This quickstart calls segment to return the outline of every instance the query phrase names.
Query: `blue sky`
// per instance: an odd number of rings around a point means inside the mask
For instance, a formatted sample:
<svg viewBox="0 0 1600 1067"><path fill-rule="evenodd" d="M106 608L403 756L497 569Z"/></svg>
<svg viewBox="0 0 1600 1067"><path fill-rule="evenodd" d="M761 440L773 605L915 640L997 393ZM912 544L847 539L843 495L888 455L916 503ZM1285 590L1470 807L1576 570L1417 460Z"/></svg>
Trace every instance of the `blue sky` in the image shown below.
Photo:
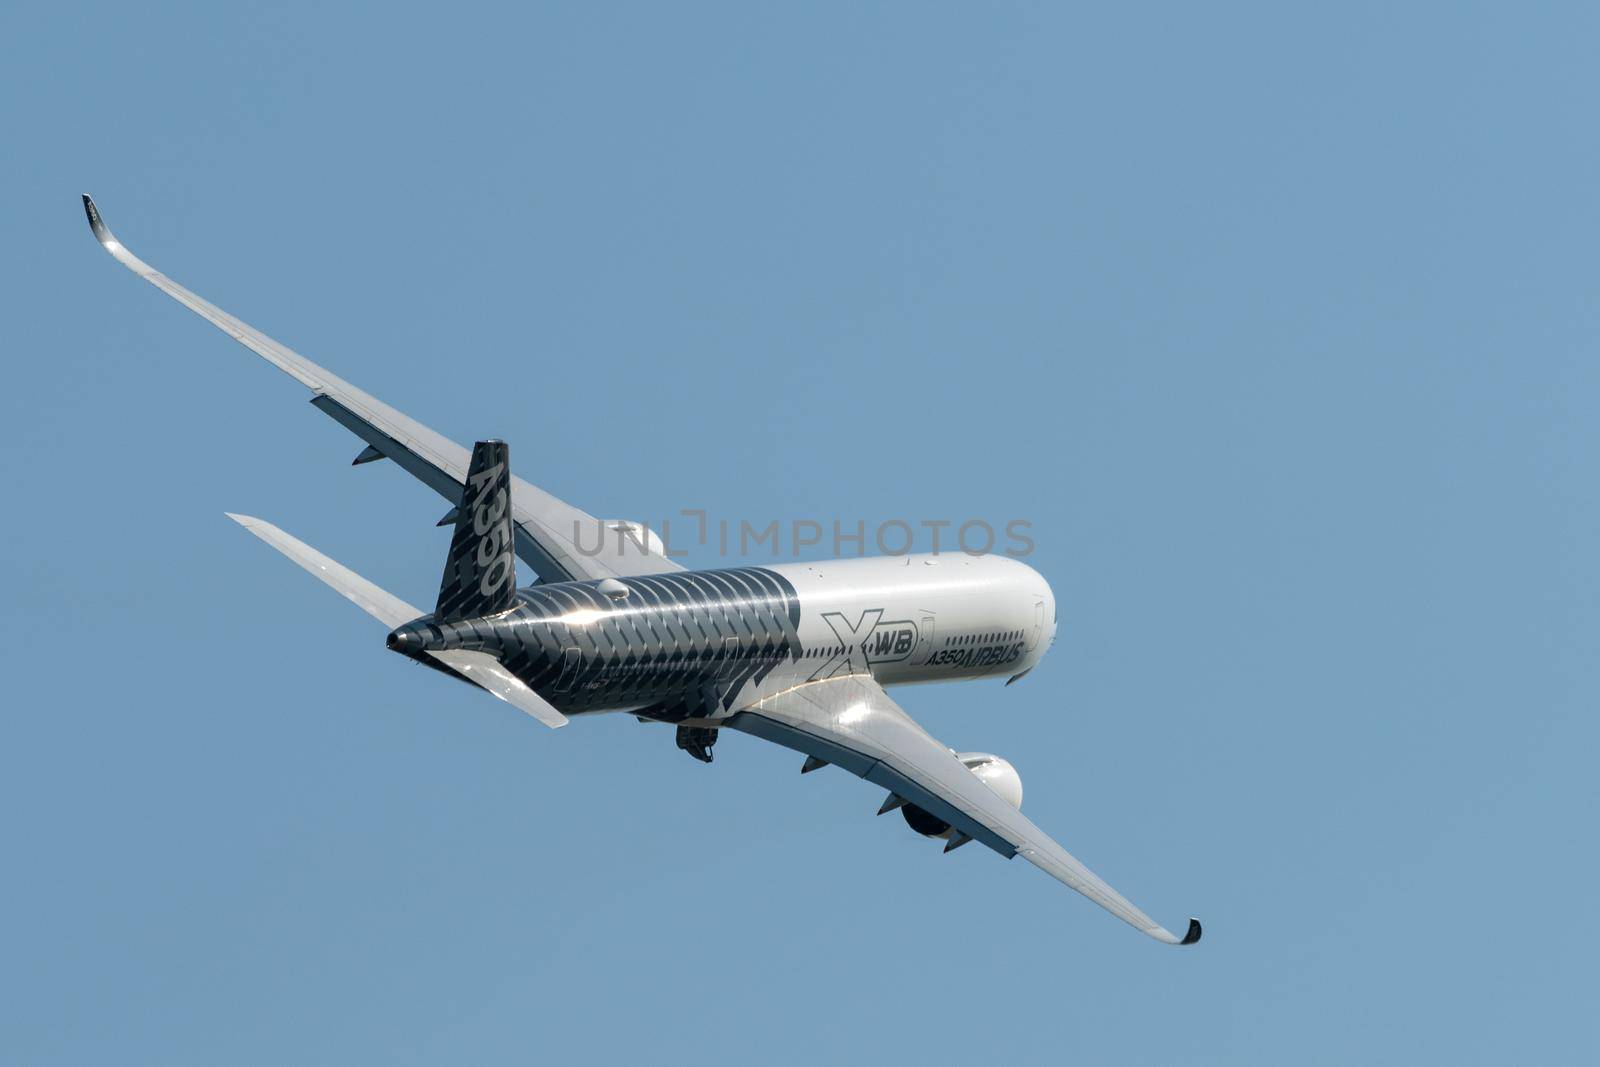
<svg viewBox="0 0 1600 1067"><path fill-rule="evenodd" d="M4 589L0 1048L25 1063L1012 1062L1128 1063L1592 1062L1597 708L1596 249L1600 244L1593 5L394 5L13 5L0 19L4 181ZM117 267L90 240L76 198L88 190L135 251L176 278L457 440L505 436L520 474L600 516L658 516L697 506L737 518L1026 517L1062 610L1057 648L1027 682L906 689L903 703L947 743L1006 755L1025 777L1028 814L1163 923L1206 920L1202 946L1178 953L1149 942L1034 870L973 848L946 857L876 810L876 789L750 739L726 739L709 769L675 751L670 732L614 715L554 733L384 652L381 629L222 518L224 509L264 515L417 604L431 602L446 542L438 498L386 464L349 468L358 444L288 380Z"/></svg>

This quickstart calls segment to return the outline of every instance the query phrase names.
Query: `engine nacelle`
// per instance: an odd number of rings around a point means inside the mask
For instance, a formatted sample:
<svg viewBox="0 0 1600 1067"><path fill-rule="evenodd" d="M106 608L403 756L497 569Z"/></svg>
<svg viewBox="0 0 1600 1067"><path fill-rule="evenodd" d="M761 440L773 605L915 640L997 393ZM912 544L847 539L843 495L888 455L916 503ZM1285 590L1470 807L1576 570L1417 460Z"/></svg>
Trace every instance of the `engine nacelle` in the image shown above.
<svg viewBox="0 0 1600 1067"><path fill-rule="evenodd" d="M904 819L913 831L926 837L947 837L952 829L950 824L934 816L916 805L908 803L901 808Z"/></svg>
<svg viewBox="0 0 1600 1067"><path fill-rule="evenodd" d="M605 520L601 523L605 531L605 548L614 552L619 538L623 544L645 545L651 553L666 556L666 550L661 538L652 530L642 523L625 520Z"/></svg>
<svg viewBox="0 0 1600 1067"><path fill-rule="evenodd" d="M984 753L958 753L957 757L977 777L1015 808L1020 810L1023 797L1023 788L1020 775L1008 761L992 754Z"/></svg>
<svg viewBox="0 0 1600 1067"><path fill-rule="evenodd" d="M1009 804L1020 810L1023 794L1021 777L1008 761L987 753L956 753L957 757L975 776ZM950 824L914 804L906 803L901 808L903 816L911 829L924 836L947 838L953 833Z"/></svg>

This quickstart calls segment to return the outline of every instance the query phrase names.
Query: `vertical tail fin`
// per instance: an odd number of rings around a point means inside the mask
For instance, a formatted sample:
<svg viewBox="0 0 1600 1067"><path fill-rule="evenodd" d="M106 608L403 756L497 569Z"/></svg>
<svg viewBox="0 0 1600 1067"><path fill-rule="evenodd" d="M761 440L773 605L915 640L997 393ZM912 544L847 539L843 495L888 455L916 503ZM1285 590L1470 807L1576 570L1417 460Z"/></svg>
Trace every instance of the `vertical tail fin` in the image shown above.
<svg viewBox="0 0 1600 1067"><path fill-rule="evenodd" d="M511 608L515 602L516 576L510 498L509 448L503 441L492 440L475 443L434 614L440 622L494 614Z"/></svg>

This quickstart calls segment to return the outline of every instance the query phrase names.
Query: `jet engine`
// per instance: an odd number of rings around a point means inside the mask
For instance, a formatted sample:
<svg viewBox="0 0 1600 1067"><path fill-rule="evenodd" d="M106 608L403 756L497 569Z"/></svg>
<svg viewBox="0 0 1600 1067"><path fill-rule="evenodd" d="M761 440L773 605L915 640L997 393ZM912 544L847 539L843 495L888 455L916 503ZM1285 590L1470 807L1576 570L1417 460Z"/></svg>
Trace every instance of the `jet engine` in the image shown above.
<svg viewBox="0 0 1600 1067"><path fill-rule="evenodd" d="M601 524L605 532L603 548L607 551L616 552L618 545L625 542L635 546L642 545L651 552L660 555L666 555L666 548L660 537L652 530L642 523L626 520L604 520ZM586 529L583 536L590 536Z"/></svg>
<svg viewBox="0 0 1600 1067"><path fill-rule="evenodd" d="M956 753L957 757L977 778L1014 807L1020 810L1023 795L1022 784L1019 774L1008 761L989 753ZM953 833L950 824L908 801L901 808L905 821L916 832L927 837L948 838Z"/></svg>

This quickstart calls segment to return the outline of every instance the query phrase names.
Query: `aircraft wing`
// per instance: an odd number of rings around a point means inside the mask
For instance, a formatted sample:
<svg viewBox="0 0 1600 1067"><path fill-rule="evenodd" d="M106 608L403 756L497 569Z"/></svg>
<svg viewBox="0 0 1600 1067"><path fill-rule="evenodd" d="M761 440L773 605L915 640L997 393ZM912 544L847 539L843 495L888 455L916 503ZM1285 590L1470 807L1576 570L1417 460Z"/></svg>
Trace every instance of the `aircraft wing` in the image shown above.
<svg viewBox="0 0 1600 1067"><path fill-rule="evenodd" d="M471 451L392 408L183 287L134 256L106 227L91 197L83 195L83 203L94 236L117 261L313 391L313 403L364 440L368 446L356 462L387 457L439 493L453 506L459 503ZM681 570L681 565L632 536L620 536L615 528L605 531L604 550L596 551L602 532L595 518L513 475L512 502L517 554L546 581L576 580L651 574Z"/></svg>
<svg viewBox="0 0 1600 1067"><path fill-rule="evenodd" d="M1088 869L972 773L951 750L926 733L871 677L857 675L807 683L760 701L734 714L723 725L763 738L839 767L891 791L891 799L882 810L889 810L894 797L911 803L944 821L962 835L981 842L1007 858L1019 855L1147 935L1170 944L1193 944L1202 936L1199 922L1193 918L1181 939L1156 923ZM954 838L948 848L964 842Z"/></svg>

